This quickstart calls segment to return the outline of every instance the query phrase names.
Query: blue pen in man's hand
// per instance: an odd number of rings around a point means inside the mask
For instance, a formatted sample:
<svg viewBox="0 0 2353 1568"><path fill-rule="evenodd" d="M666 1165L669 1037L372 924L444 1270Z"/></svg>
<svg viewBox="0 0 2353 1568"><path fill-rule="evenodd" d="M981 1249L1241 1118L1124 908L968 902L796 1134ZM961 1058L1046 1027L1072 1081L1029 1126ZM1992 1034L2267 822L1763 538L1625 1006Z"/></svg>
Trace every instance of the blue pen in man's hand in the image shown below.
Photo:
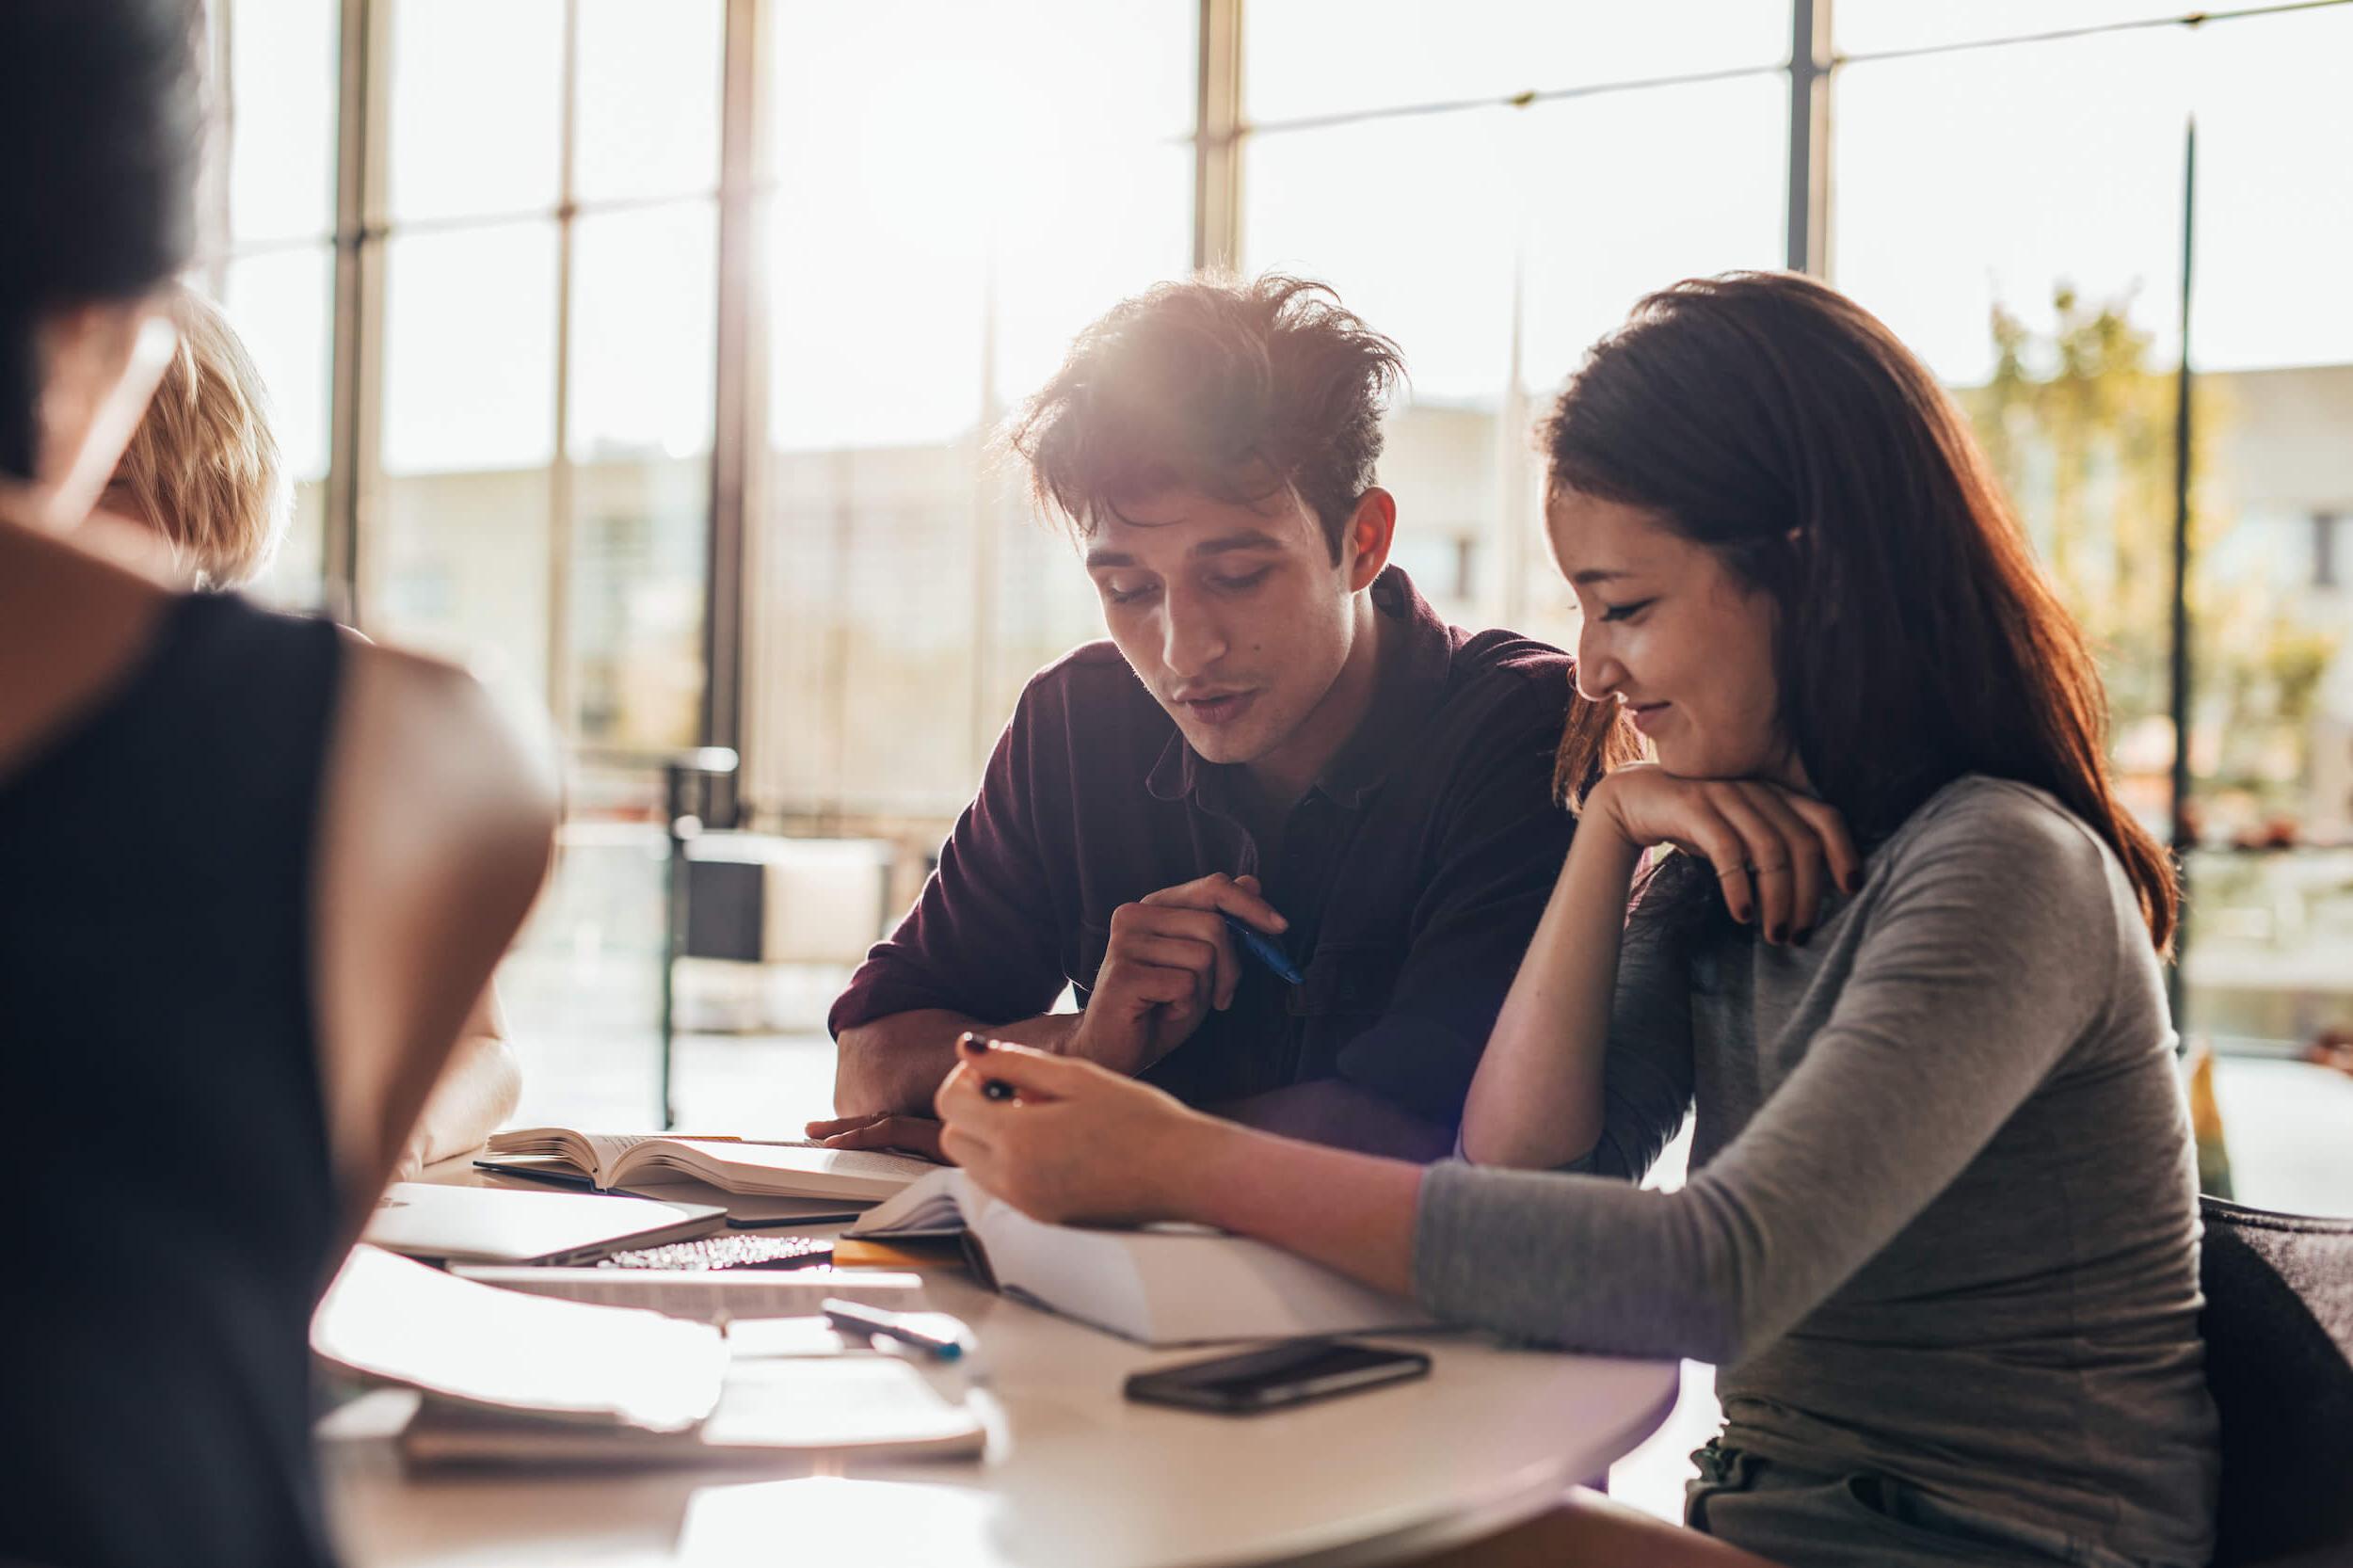
<svg viewBox="0 0 2353 1568"><path fill-rule="evenodd" d="M1257 958L1287 984L1296 985L1304 983L1304 976L1283 950L1265 935L1230 913L1220 910L1221 917L1242 949Z"/></svg>

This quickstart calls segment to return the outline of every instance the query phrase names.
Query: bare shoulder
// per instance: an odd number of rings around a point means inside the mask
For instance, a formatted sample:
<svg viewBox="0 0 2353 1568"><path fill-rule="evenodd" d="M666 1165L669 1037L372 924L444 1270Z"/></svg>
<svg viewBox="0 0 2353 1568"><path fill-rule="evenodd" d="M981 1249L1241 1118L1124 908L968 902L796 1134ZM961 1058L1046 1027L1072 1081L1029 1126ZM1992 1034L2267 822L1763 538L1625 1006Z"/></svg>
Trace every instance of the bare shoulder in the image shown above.
<svg viewBox="0 0 2353 1568"><path fill-rule="evenodd" d="M346 630L344 634L344 679L337 723L335 767L338 782L375 804L368 818L392 824L430 815L443 842L484 872L526 873L535 885L543 869L560 803L552 741L504 712L472 676L439 659L377 644ZM407 835L389 824L386 830L396 840Z"/></svg>

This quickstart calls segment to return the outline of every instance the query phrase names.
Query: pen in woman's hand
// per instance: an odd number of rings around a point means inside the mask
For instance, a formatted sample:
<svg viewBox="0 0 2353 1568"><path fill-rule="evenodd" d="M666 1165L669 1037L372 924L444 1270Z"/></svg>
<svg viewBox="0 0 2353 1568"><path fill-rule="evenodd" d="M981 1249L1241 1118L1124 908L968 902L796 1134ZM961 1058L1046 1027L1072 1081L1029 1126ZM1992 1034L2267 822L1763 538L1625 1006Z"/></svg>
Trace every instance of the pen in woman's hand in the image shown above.
<svg viewBox="0 0 2353 1568"><path fill-rule="evenodd" d="M985 1099L1001 1102L1013 1100L1016 1096L1014 1086L1000 1080L991 1078L983 1080L981 1091ZM989 1042L977 1032L968 1031L959 1035L958 1044L961 1052L975 1056L983 1055L989 1050Z"/></svg>

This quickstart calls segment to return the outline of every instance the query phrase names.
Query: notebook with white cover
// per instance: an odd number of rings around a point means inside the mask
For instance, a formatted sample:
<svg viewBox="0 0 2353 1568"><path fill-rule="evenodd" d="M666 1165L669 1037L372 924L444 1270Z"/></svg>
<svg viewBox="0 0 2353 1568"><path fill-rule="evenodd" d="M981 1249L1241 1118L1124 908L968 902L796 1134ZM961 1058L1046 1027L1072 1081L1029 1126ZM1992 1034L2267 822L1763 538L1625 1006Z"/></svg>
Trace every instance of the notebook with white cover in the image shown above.
<svg viewBox="0 0 2353 1568"><path fill-rule="evenodd" d="M682 1175L737 1194L880 1201L940 1167L915 1157L873 1151L829 1149L796 1144L769 1144L721 1139L698 1139L652 1134L602 1134L555 1128L514 1129L493 1135L487 1145L492 1155L555 1156L604 1191L639 1182L659 1182L666 1175Z"/></svg>
<svg viewBox="0 0 2353 1568"><path fill-rule="evenodd" d="M647 1464L754 1462L823 1453L861 1459L963 1457L980 1453L986 1431L972 1408L944 1399L914 1366L882 1356L828 1359L762 1359L739 1362L728 1370L716 1408L694 1430L676 1432L559 1424L427 1402L402 1432L401 1450L414 1464Z"/></svg>
<svg viewBox="0 0 2353 1568"><path fill-rule="evenodd" d="M457 1264L451 1270L458 1278L505 1290L598 1305L640 1309L707 1323L817 1313L827 1295L896 1309L914 1305L921 1290L921 1276L904 1272L813 1268L789 1270L742 1269L719 1271L484 1266Z"/></svg>
<svg viewBox="0 0 2353 1568"><path fill-rule="evenodd" d="M701 1236L723 1225L727 1211L721 1207L587 1192L563 1192L405 1182L391 1185L370 1216L362 1240L372 1244L412 1257L517 1264L557 1263L597 1258L622 1248L648 1247Z"/></svg>
<svg viewBox="0 0 2353 1568"><path fill-rule="evenodd" d="M1429 1327L1433 1321L1410 1300L1370 1289L1327 1268L1262 1242L1196 1226L1158 1225L1135 1229L1100 1229L1051 1224L1032 1219L981 1190L961 1169L940 1169L870 1211L844 1234L872 1238L961 1235L977 1272L994 1288L1134 1341L1158 1346L1239 1339L1274 1338Z"/></svg>

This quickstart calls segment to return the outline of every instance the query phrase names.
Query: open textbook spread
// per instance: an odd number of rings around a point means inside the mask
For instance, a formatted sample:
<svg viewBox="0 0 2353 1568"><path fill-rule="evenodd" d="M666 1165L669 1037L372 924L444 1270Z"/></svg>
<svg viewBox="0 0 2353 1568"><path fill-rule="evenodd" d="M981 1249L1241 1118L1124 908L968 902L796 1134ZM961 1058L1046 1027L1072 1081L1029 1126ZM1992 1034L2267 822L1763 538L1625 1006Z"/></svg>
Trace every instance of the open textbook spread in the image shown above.
<svg viewBox="0 0 2353 1568"><path fill-rule="evenodd" d="M868 1212L844 1234L870 1238L960 1236L977 1272L994 1288L1140 1343L1160 1346L1220 1340L1286 1337L1432 1326L1433 1320L1411 1301L1371 1289L1318 1264L1257 1240L1191 1225L1156 1225L1134 1229L1086 1228L1040 1223L982 1191L958 1168L938 1169Z"/></svg>
<svg viewBox="0 0 2353 1568"><path fill-rule="evenodd" d="M939 1166L915 1157L878 1152L664 1136L589 1133L564 1128L539 1128L501 1132L488 1142L493 1156L545 1156L569 1166L603 1191L634 1183L658 1184L667 1176L688 1176L733 1194L873 1201L887 1199Z"/></svg>

